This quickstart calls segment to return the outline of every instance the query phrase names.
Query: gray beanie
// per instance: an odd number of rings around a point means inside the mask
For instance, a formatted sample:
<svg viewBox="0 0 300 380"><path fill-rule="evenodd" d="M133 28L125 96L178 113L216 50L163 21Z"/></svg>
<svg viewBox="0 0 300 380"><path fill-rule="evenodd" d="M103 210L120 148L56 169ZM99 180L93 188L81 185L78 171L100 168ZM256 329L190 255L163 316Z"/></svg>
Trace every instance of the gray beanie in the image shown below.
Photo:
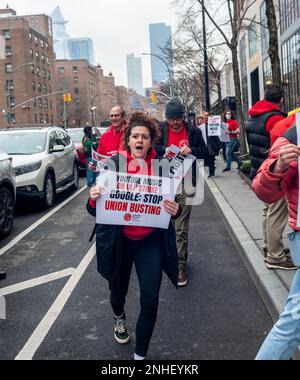
<svg viewBox="0 0 300 380"><path fill-rule="evenodd" d="M171 101L167 104L166 109L165 115L167 119L170 118L179 117L183 117L185 112L185 109L183 105L179 100L174 98L175 99L169 100Z"/></svg>

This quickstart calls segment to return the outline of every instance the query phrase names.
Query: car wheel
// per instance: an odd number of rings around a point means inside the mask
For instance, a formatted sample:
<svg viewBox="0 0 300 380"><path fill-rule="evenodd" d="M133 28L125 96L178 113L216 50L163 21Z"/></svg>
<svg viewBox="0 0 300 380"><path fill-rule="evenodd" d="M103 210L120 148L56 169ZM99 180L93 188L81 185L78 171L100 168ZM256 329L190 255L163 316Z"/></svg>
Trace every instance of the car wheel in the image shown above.
<svg viewBox="0 0 300 380"><path fill-rule="evenodd" d="M0 237L4 237L9 235L12 229L14 218L14 199L13 195L9 189L5 188L1 188L0 191Z"/></svg>
<svg viewBox="0 0 300 380"><path fill-rule="evenodd" d="M44 187L44 192L45 194L43 200L43 206L48 209L52 207L54 203L55 197L55 188L53 176L49 173L48 173L45 178Z"/></svg>
<svg viewBox="0 0 300 380"><path fill-rule="evenodd" d="M78 166L79 165L75 164L73 170L73 177L74 183L72 187L75 191L76 190L79 188L79 171Z"/></svg>

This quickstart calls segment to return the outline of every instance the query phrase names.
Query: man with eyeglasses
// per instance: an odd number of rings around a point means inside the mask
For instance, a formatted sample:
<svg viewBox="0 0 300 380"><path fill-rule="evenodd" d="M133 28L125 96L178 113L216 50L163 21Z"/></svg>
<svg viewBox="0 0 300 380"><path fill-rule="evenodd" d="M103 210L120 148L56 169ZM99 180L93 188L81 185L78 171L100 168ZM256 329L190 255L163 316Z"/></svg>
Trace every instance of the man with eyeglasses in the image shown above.
<svg viewBox="0 0 300 380"><path fill-rule="evenodd" d="M204 159L208 157L208 151L204 140L201 131L197 128L188 124L184 121L185 109L182 103L177 99L173 99L167 104L165 114L167 121L161 124L161 137L160 141L156 147L157 154L161 156L165 154L168 147L175 145L181 149L181 155L186 156L190 154L194 155L198 159ZM187 180L182 187L182 191L176 195L176 202L180 204L182 210L181 214L175 222L176 237L176 241L179 259L179 265L178 286L183 287L187 285L187 280L185 267L188 259L188 237L189 223L192 207L186 203L187 198L191 198L195 195L189 190L187 195ZM196 187L196 161L193 166L191 187Z"/></svg>
<svg viewBox="0 0 300 380"><path fill-rule="evenodd" d="M111 157L117 154L120 149L122 149L121 145L123 137L125 126L126 128L127 123L125 119L125 113L124 109L120 106L115 106L111 111L110 115L110 119L111 123L109 130L102 135L98 147L98 153L102 155Z"/></svg>

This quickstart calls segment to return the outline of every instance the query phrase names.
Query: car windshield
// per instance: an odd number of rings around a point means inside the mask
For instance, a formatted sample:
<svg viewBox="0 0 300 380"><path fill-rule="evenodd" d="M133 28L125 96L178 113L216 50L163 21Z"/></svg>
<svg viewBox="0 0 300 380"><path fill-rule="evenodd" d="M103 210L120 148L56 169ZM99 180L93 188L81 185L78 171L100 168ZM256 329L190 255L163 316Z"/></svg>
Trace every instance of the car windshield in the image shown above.
<svg viewBox="0 0 300 380"><path fill-rule="evenodd" d="M81 143L84 136L83 128L82 130L72 130L68 129L67 131L68 133L71 137L74 143Z"/></svg>
<svg viewBox="0 0 300 380"><path fill-rule="evenodd" d="M8 154L13 155L31 155L43 152L45 150L46 142L46 132L31 132L22 131L18 132L0 132L0 151L1 149Z"/></svg>

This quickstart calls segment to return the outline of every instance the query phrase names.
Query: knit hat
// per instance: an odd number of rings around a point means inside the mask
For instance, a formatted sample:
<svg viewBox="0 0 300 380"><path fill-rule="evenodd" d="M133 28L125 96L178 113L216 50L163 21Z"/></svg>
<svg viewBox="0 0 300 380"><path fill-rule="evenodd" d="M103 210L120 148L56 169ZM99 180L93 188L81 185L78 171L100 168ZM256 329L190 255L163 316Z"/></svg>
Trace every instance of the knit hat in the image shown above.
<svg viewBox="0 0 300 380"><path fill-rule="evenodd" d="M169 100L171 101L167 104L166 109L165 115L167 119L171 118L182 117L184 116L185 110L184 106L183 105L179 100L174 98L175 99Z"/></svg>

